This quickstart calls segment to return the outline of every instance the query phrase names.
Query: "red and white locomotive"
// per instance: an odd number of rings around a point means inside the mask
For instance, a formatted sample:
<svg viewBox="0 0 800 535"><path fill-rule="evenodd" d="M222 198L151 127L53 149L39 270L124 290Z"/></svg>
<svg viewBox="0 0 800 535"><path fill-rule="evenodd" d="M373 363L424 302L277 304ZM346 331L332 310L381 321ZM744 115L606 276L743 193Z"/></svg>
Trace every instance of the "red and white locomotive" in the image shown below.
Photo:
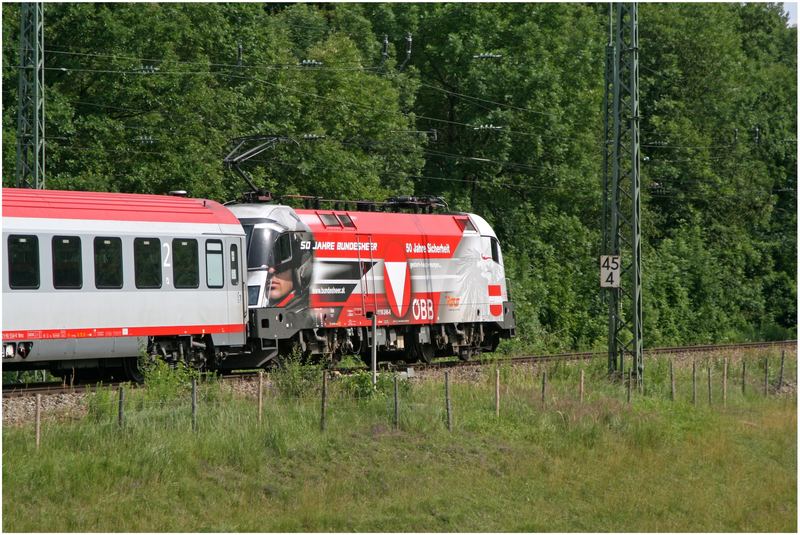
<svg viewBox="0 0 800 535"><path fill-rule="evenodd" d="M456 354L465 359L480 351L493 351L501 338L514 336L514 305L509 301L498 240L489 225L476 214L429 214L292 208L284 205L254 202L224 206L213 201L172 196L40 190L3 189L3 370L46 368L61 375L77 369L121 368L135 378L137 358L142 351L215 369L261 368L294 349L335 359L344 354L370 354L372 317L377 322L376 341L382 358L430 361L431 357Z"/></svg>

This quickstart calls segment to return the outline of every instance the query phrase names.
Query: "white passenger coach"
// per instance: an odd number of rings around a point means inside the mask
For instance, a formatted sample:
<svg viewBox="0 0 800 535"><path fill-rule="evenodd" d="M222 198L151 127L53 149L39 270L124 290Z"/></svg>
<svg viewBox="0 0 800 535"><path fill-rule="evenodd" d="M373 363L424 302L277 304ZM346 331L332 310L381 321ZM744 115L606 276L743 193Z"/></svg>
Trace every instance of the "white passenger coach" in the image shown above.
<svg viewBox="0 0 800 535"><path fill-rule="evenodd" d="M245 345L247 321L245 248L245 234L235 215L218 203L206 200L156 195L3 189L2 296L3 370L36 368L38 363L60 376L81 369L123 368L135 376L136 359L143 351L188 361L212 358L226 347Z"/></svg>

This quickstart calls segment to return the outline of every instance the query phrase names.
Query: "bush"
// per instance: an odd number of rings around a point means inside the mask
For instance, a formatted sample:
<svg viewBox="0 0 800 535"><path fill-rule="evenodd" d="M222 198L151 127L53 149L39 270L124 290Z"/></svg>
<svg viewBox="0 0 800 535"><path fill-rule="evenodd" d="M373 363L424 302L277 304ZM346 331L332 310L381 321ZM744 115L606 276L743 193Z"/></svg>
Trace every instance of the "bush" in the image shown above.
<svg viewBox="0 0 800 535"><path fill-rule="evenodd" d="M277 388L282 395L293 397L302 397L312 395L316 396L320 387L322 366L320 365L304 364L299 354L295 353L284 358L272 374L272 378Z"/></svg>
<svg viewBox="0 0 800 535"><path fill-rule="evenodd" d="M174 367L159 359L155 359L141 364L146 386L146 394L149 398L161 401L165 401L183 397L190 391L192 378L199 379L200 371L179 363Z"/></svg>
<svg viewBox="0 0 800 535"><path fill-rule="evenodd" d="M95 422L100 422L112 415L118 401L118 391L106 386L100 386L95 389L94 393L86 397L87 415L90 421Z"/></svg>
<svg viewBox="0 0 800 535"><path fill-rule="evenodd" d="M347 394L358 399L365 399L379 396L384 397L393 396L394 382L394 376L389 374L378 374L375 387L372 384L372 374L368 371L358 371L350 375L344 376L341 379L342 390ZM410 384L407 380L398 381L398 388L401 394L407 394L410 390Z"/></svg>

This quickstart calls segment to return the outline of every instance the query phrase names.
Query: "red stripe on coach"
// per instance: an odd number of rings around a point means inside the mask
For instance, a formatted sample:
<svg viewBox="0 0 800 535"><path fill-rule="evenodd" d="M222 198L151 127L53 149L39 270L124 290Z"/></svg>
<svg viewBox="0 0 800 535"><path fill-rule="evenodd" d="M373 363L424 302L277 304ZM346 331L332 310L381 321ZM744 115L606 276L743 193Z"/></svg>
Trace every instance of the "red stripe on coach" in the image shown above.
<svg viewBox="0 0 800 535"><path fill-rule="evenodd" d="M501 285L488 285L488 295L491 297L497 297L501 296Z"/></svg>
<svg viewBox="0 0 800 535"><path fill-rule="evenodd" d="M229 333L244 332L245 324L223 324L221 325L214 325L127 327L125 334L122 327L69 329L31 330L3 331L2 340L22 340L73 339L99 338L131 336L156 336Z"/></svg>

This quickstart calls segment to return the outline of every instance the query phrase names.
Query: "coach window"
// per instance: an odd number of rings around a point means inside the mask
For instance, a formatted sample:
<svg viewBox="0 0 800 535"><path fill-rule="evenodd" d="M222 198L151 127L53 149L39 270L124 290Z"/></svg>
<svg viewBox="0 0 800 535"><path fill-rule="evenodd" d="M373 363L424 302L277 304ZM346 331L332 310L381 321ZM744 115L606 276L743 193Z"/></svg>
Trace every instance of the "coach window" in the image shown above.
<svg viewBox="0 0 800 535"><path fill-rule="evenodd" d="M99 289L122 289L123 283L122 245L120 238L110 237L96 237L94 240L94 256L95 286Z"/></svg>
<svg viewBox="0 0 800 535"><path fill-rule="evenodd" d="M206 259L206 264L207 286L210 288L222 288L224 284L223 253L223 249L222 242L218 240L208 240L205 247Z"/></svg>
<svg viewBox="0 0 800 535"><path fill-rule="evenodd" d="M8 239L8 255L9 277L9 285L11 289L36 289L40 287L38 240L37 236L29 235L11 235Z"/></svg>
<svg viewBox="0 0 800 535"><path fill-rule="evenodd" d="M173 276L175 288L198 288L199 284L199 269L198 246L197 241L193 239L173 239L172 244L173 256L174 260L173 265Z"/></svg>
<svg viewBox="0 0 800 535"><path fill-rule="evenodd" d="M52 243L53 283L55 289L80 289L82 286L82 273L81 242L79 237L53 236Z"/></svg>
<svg viewBox="0 0 800 535"><path fill-rule="evenodd" d="M156 238L136 238L134 241L134 261L135 281L136 287L141 289L154 288L160 288L162 284L161 263L161 251L160 240Z"/></svg>
<svg viewBox="0 0 800 535"><path fill-rule="evenodd" d="M239 283L238 251L237 244L232 244L230 247L230 256L231 284L236 287Z"/></svg>

